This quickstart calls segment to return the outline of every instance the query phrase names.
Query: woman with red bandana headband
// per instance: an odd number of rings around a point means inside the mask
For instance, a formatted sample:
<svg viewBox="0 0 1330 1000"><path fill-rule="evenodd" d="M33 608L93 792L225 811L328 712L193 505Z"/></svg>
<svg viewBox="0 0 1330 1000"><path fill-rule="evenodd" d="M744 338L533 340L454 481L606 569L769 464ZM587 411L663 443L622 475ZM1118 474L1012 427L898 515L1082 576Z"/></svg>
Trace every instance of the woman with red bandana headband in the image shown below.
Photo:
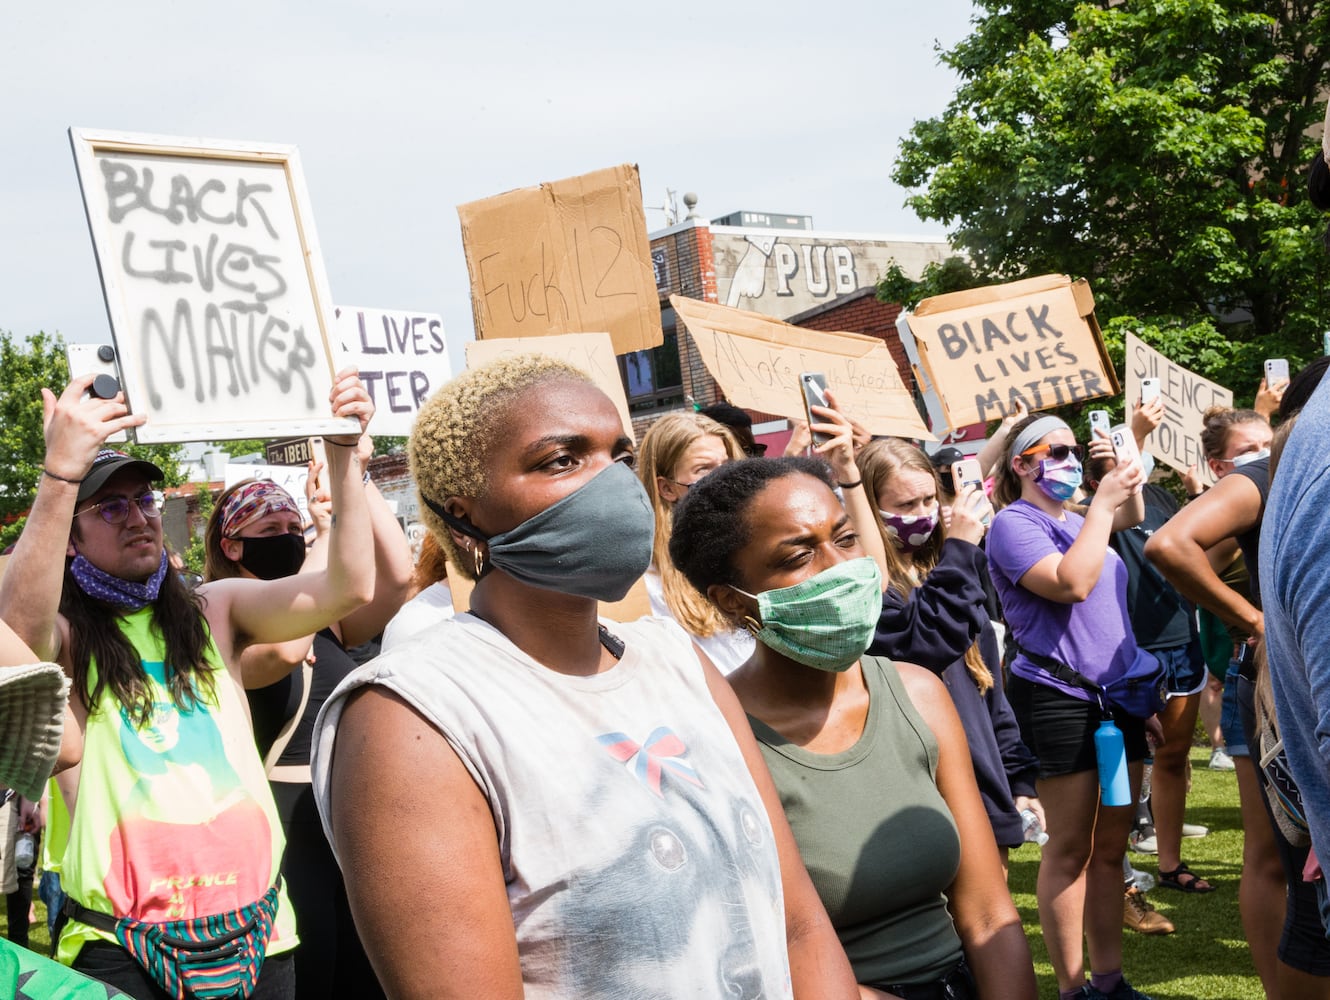
<svg viewBox="0 0 1330 1000"><path fill-rule="evenodd" d="M1083 517L1066 509L1081 483L1081 451L1070 428L1058 417L1039 415L1016 424L995 488L995 499L1004 506L994 519L987 545L990 570L1000 596L1015 650L1008 693L1025 742L1038 758L1038 791L1046 812L1049 842L1043 847L1037 885L1040 921L1062 1000L1140 1000L1122 976L1122 866L1133 815L1132 805L1102 806L1096 770L1095 731L1108 710L1125 738L1132 804L1138 796L1146 745L1146 723L1074 682L1075 674L1088 684L1105 685L1150 666L1135 643L1126 614L1126 567L1108 545L1110 534L1139 522L1143 516L1141 464L1134 459L1107 472ZM1088 940L1091 978L1085 983L1085 945ZM1102 437L1092 447L1096 455L1112 446Z"/></svg>
<svg viewBox="0 0 1330 1000"><path fill-rule="evenodd" d="M1029 808L1042 823L1043 811L1035 790L1036 761L1024 743L1000 682L1000 645L989 615L987 588L991 586L981 543L993 511L981 487L968 490L955 500L949 527L938 518L939 484L936 471L926 455L909 441L888 438L874 440L856 458L870 503L882 513L880 532L887 550L890 578L870 653L918 664L937 674L947 686L966 731L979 788L1005 867L1007 850L1024 842L1021 812Z"/></svg>
<svg viewBox="0 0 1330 1000"><path fill-rule="evenodd" d="M300 918L300 944L295 953L297 1000L319 1000L347 994L370 999L384 995L355 930L340 870L323 833L311 787L309 766L315 718L331 692L358 664L346 651L377 636L405 599L411 568L410 547L390 508L370 480L364 486L372 523L376 570L374 595L371 602L317 633L287 643L252 647L244 653L248 696L255 732L287 839L282 869L292 904ZM322 567L327 559L327 496L318 492L318 475L322 467L312 463L307 494L309 510L318 533L307 559L302 517L294 499L278 484L265 480L244 480L221 495L205 532L205 580L239 576L274 580ZM372 453L372 440L364 434L357 448L366 466Z"/></svg>

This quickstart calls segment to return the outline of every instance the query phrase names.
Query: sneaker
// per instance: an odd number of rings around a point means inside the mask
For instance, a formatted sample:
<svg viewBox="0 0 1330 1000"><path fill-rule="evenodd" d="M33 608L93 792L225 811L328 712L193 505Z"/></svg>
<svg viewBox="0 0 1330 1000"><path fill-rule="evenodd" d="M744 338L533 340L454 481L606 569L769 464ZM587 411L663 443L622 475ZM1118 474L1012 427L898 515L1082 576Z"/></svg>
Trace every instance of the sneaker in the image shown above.
<svg viewBox="0 0 1330 1000"><path fill-rule="evenodd" d="M1089 982L1084 985L1079 996L1085 1000L1152 1000L1147 996L1132 988L1124 979L1112 993L1106 994L1096 989Z"/></svg>
<svg viewBox="0 0 1330 1000"><path fill-rule="evenodd" d="M1134 833L1129 837L1129 844L1132 850L1138 853L1153 854L1157 854L1157 842L1155 834L1152 830L1148 836L1141 836Z"/></svg>
<svg viewBox="0 0 1330 1000"><path fill-rule="evenodd" d="M1197 824L1183 823L1181 829L1181 836L1184 838L1201 838L1207 836L1209 831L1207 826Z"/></svg>
<svg viewBox="0 0 1330 1000"><path fill-rule="evenodd" d="M1209 770L1222 771L1235 771L1235 766L1231 757L1223 747L1217 747L1212 750L1208 766Z"/></svg>
<svg viewBox="0 0 1330 1000"><path fill-rule="evenodd" d="M1175 925L1152 906L1144 894L1137 887L1133 886L1126 890L1124 897L1124 926L1143 934L1169 934L1175 931Z"/></svg>

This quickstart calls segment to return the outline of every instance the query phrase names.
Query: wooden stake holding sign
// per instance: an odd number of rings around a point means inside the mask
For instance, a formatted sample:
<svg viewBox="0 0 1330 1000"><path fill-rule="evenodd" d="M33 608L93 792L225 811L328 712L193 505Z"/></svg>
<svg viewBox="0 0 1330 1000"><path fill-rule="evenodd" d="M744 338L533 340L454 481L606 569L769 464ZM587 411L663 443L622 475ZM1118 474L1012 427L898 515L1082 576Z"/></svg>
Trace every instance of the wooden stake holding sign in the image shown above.
<svg viewBox="0 0 1330 1000"><path fill-rule="evenodd" d="M908 317L908 329L913 336L925 378L920 379L921 386L935 391L949 428L1007 417L1021 401L1031 412L1118 394L1119 383L1102 341L1088 284L1062 275L1047 275L1011 283L968 290L924 299Z"/></svg>
<svg viewBox="0 0 1330 1000"><path fill-rule="evenodd" d="M356 433L358 421L331 418L328 399L338 365L330 331L332 307L297 152L294 147L71 129L70 137L104 293L124 391L132 410L149 418L135 433L140 443Z"/></svg>

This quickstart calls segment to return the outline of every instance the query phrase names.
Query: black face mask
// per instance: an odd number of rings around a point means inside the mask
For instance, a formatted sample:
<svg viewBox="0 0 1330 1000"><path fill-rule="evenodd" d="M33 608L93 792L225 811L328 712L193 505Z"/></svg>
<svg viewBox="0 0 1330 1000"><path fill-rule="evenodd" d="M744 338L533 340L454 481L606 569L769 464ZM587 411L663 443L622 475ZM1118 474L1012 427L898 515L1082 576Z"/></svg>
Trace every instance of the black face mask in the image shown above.
<svg viewBox="0 0 1330 1000"><path fill-rule="evenodd" d="M304 538L302 534L285 533L277 535L249 537L236 536L243 546L239 564L259 579L268 580L278 579L297 574L305 560L306 550Z"/></svg>

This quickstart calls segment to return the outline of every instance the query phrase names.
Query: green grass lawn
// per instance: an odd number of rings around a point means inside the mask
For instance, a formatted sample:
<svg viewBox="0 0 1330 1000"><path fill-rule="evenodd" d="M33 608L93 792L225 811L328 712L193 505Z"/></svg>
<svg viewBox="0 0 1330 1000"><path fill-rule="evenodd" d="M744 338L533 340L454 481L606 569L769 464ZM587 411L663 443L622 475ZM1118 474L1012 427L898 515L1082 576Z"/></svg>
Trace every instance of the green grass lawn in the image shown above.
<svg viewBox="0 0 1330 1000"><path fill-rule="evenodd" d="M1158 1000L1261 1000L1263 995L1244 940L1237 905L1242 843L1236 779L1231 772L1212 772L1207 769L1208 751L1193 750L1193 786L1188 802L1187 821L1208 826L1211 832L1206 838L1184 840L1183 857L1197 871L1218 887L1214 893L1196 896L1159 888L1150 891L1149 900L1177 926L1177 933L1165 936L1146 936L1124 929L1125 969L1132 984ZM1034 889L1039 855L1038 847L1027 846L1011 853L1010 885L1033 952L1042 997L1056 997L1056 985L1040 933ZM44 908L37 902L38 922L31 929L31 947L45 955L48 949ZM1132 853L1133 866L1155 875L1158 869L1153 856Z"/></svg>
<svg viewBox="0 0 1330 1000"><path fill-rule="evenodd" d="M1158 1000L1261 1000L1264 995L1251 962L1240 921L1238 899L1242 842L1236 778L1233 773L1208 771L1208 750L1193 749L1193 784L1188 800L1187 821L1210 827L1208 837L1183 840L1183 860L1217 887L1215 892L1198 896L1156 887L1147 895L1151 902L1177 926L1173 935L1145 936L1124 928L1124 970L1134 987ZM1039 929L1035 891L1039 848L1029 845L1011 853L1010 884L1034 956L1041 997L1056 997L1056 984ZM1155 856L1130 853L1133 866L1157 875Z"/></svg>

